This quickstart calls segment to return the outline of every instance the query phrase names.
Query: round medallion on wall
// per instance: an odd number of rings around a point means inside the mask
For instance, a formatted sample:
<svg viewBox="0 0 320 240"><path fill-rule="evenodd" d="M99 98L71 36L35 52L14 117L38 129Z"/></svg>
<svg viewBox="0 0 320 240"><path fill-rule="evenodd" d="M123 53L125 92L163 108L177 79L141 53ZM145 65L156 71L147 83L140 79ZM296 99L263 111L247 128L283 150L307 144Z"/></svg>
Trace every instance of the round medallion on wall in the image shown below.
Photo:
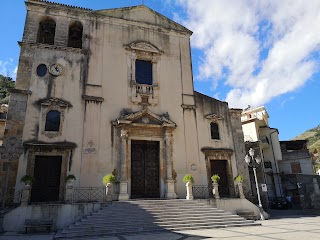
<svg viewBox="0 0 320 240"><path fill-rule="evenodd" d="M52 75L57 76L61 75L62 71L63 71L63 67L59 64L55 63L56 64L52 64L49 68L49 71Z"/></svg>

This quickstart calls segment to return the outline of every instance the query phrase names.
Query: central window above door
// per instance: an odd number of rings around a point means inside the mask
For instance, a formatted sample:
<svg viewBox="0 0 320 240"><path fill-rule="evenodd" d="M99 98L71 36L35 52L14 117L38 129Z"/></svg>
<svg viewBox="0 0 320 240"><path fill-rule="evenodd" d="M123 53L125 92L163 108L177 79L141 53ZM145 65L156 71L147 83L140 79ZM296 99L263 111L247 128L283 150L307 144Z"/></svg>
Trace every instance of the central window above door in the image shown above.
<svg viewBox="0 0 320 240"><path fill-rule="evenodd" d="M130 93L131 101L136 104L149 105L157 105L158 103L159 90L158 73L159 64L158 63L163 52L153 45L149 43L145 42L134 42L125 47L127 51L126 56L127 54L128 68L128 79L131 95Z"/></svg>
<svg viewBox="0 0 320 240"><path fill-rule="evenodd" d="M152 62L150 61L141 60L137 59L135 63L135 75L136 81L139 85L140 84L152 85L153 82L152 77Z"/></svg>

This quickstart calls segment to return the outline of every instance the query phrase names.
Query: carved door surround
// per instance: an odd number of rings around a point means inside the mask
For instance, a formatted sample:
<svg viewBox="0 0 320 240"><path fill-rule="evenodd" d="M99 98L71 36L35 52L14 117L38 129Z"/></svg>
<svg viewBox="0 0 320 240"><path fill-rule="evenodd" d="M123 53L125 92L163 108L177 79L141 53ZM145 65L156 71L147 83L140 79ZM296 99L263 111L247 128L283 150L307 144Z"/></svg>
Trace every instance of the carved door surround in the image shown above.
<svg viewBox="0 0 320 240"><path fill-rule="evenodd" d="M233 154L233 150L228 148L220 148L204 147L200 150L205 154L206 167L207 173L208 185L211 185L211 161L218 160L226 160L226 167L228 180L229 186L229 192L232 197L235 194L234 189L234 184L232 170L231 158Z"/></svg>
<svg viewBox="0 0 320 240"><path fill-rule="evenodd" d="M119 174L118 178L120 182L120 187L119 200L126 200L130 198L131 194L131 142L136 140L153 141L159 141L159 152L160 198L176 198L177 196L175 192L175 181L173 178L172 142L172 131L176 128L176 124L170 120L169 114L158 115L152 112L147 107L142 110L137 112L131 112L125 108L120 114L120 117L113 122L114 132L113 138L115 143L114 159L115 159Z"/></svg>
<svg viewBox="0 0 320 240"><path fill-rule="evenodd" d="M27 150L26 154L27 164L26 175L33 176L35 171L35 165L37 157L56 157L61 158L61 170L60 175L59 194L59 198L58 196L59 201L63 201L64 197L65 183L65 178L70 170L72 166L72 151L76 148L76 144L71 142L58 142L54 143L32 142L25 142L23 145L26 150Z"/></svg>
<svg viewBox="0 0 320 240"><path fill-rule="evenodd" d="M126 53L127 57L127 64L128 68L127 71L128 75L129 91L129 96L131 96L131 101L136 104L147 105L151 105L153 106L158 104L159 92L158 72L160 56L164 52L160 50L157 47L150 43L142 41L134 42L130 44L125 46ZM142 84L137 83L135 76L135 64L137 59L141 60L150 61L152 62L152 74L153 78L152 81L152 85Z"/></svg>

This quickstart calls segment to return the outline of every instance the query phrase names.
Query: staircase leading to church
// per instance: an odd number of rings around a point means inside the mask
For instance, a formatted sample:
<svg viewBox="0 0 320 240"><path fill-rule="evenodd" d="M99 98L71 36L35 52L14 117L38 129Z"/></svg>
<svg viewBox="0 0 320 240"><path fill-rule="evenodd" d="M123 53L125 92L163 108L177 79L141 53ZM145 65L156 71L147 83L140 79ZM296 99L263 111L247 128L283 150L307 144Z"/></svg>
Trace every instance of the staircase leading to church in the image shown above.
<svg viewBox="0 0 320 240"><path fill-rule="evenodd" d="M196 201L180 200L135 200L137 201L115 202L88 216L64 229L63 231L56 234L55 239L72 238L78 239L82 237L112 235L130 233L158 231L174 231L192 229L217 228L246 226L261 225L251 220L247 220L237 215L225 212Z"/></svg>

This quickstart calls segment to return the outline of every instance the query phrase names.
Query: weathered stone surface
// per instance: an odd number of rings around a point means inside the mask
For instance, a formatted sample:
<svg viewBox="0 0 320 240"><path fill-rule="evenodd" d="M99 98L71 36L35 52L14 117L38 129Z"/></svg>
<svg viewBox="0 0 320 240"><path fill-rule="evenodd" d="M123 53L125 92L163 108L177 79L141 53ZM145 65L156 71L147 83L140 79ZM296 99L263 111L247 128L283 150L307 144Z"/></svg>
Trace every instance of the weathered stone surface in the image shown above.
<svg viewBox="0 0 320 240"><path fill-rule="evenodd" d="M120 189L120 199L130 199L131 189L131 144L133 140L154 141L159 142L159 188L161 198L185 198L185 184L181 181L186 172L194 175L195 185L209 186L211 174L210 161L222 160L227 162L226 175L231 196L235 195L234 177L240 173L248 180L247 173L243 166L244 149L239 110L229 110L228 103L194 92L190 52L190 41L191 31L144 6L139 6L114 10L93 11L53 3L31 0L26 3L28 11L21 49L16 85L10 100L5 139L14 137L23 142L23 151L16 150L16 155L12 161L8 189L21 189L20 179L24 174L34 174L36 156L58 156L62 158L60 177L59 200L64 200L65 178L70 172L76 176L75 187L102 186L101 178L107 173L117 170ZM45 19L55 20L56 25L53 45L40 43L37 38L39 23ZM68 46L69 26L75 22L79 23L83 26L82 49ZM136 76L136 60L151 62L152 84L140 83ZM59 112L59 127L54 130L45 130L49 111ZM212 121L219 125L219 139L212 139L210 128ZM37 67L43 63L48 69L43 76L37 74ZM0 176L6 175L5 171L0 172ZM244 190L249 185L245 181Z"/></svg>

